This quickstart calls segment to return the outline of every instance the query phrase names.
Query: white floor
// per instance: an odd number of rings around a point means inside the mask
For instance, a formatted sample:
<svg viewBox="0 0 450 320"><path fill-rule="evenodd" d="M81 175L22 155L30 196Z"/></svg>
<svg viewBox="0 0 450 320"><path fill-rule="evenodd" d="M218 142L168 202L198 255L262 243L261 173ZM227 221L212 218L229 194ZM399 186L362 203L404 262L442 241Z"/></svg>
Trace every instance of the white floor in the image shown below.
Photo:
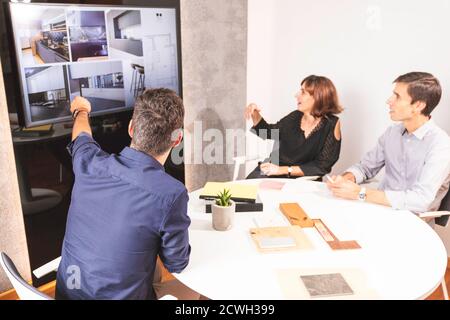
<svg viewBox="0 0 450 320"><path fill-rule="evenodd" d="M24 66L36 66L41 64L39 60L41 60L32 55L32 53L31 49L25 49L23 50L22 51L22 62Z"/></svg>

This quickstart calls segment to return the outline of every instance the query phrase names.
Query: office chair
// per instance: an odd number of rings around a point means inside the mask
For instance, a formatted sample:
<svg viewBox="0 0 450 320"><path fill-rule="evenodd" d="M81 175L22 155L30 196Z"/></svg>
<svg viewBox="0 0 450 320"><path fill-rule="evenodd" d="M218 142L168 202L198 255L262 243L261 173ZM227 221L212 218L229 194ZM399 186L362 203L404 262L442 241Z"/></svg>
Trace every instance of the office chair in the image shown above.
<svg viewBox="0 0 450 320"><path fill-rule="evenodd" d="M16 291L17 295L19 296L20 300L54 300L53 298L41 292L37 289L24 280L17 270L17 269L12 261L6 253L1 252L0 262L8 278ZM38 279L52 272L57 271L59 264L61 260L61 256L36 269L32 272ZM179 300L174 296L169 294L161 297L159 300Z"/></svg>
<svg viewBox="0 0 450 320"><path fill-rule="evenodd" d="M136 65L135 69L137 72L137 85L135 82L135 89L134 96L136 97L142 93L145 89L145 71L144 67L137 65Z"/></svg>
<svg viewBox="0 0 450 320"><path fill-rule="evenodd" d="M0 262L2 267L20 299L21 300L55 300L47 295L41 292L24 280L18 271L11 259L5 253L1 252Z"/></svg>
<svg viewBox="0 0 450 320"><path fill-rule="evenodd" d="M137 82L137 70L136 68L138 65L134 63L131 63L131 68L133 69L132 74L132 79L130 89L130 93L135 91L135 86Z"/></svg>
<svg viewBox="0 0 450 320"><path fill-rule="evenodd" d="M29 289L38 294L46 299L40 298L42 299L32 296L23 295L18 291L23 289L20 287L16 286L9 276L8 272L6 271L5 267L3 267L19 297L22 300L53 300L52 298L41 292L34 287L29 284L24 280L20 276L17 272L12 261L6 254L2 252L2 260L4 255L8 261L9 260L10 265L12 265L18 276ZM61 256L55 259L34 270L33 271L34 276L39 279L48 274L52 272L58 271L59 264L61 261ZM168 294L158 299L160 300L179 300L175 296Z"/></svg>
<svg viewBox="0 0 450 320"><path fill-rule="evenodd" d="M419 217L423 219L431 218L435 218L435 223L443 227L445 227L448 225L450 216L450 190L448 190L446 195L441 202L440 206L438 210L438 211L431 212L427 212L419 214ZM445 300L449 300L448 290L447 289L445 279L445 275L442 281L442 287L444 295Z"/></svg>
<svg viewBox="0 0 450 320"><path fill-rule="evenodd" d="M423 213L419 215L421 218L430 218L434 217L435 219L435 223L443 227L445 227L449 224L450 212L450 188L447 192L447 193L441 202L438 211L433 212L429 212Z"/></svg>

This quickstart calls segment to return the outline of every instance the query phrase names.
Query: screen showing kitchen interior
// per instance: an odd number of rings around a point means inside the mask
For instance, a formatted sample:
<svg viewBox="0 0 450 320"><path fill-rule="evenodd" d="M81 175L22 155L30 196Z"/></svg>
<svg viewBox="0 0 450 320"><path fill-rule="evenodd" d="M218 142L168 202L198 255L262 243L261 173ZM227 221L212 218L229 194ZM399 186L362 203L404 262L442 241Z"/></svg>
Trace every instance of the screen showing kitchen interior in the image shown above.
<svg viewBox="0 0 450 320"><path fill-rule="evenodd" d="M82 96L90 101L92 108L91 116L106 114L131 109L137 96L148 88L169 88L179 93L180 82L179 75L176 8L154 8L81 6L10 3L11 14L24 102L24 114L26 127L68 120L70 119L70 103L77 96Z"/></svg>

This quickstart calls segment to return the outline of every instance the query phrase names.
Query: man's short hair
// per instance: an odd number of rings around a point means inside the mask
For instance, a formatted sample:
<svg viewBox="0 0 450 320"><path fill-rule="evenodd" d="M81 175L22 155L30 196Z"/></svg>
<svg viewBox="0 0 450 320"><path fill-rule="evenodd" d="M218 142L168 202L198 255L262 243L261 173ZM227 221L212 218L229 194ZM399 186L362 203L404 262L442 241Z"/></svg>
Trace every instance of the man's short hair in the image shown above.
<svg viewBox="0 0 450 320"><path fill-rule="evenodd" d="M174 131L183 127L184 111L183 103L180 97L172 90L160 88L161 89L148 89L141 94L136 100L132 120L133 131L132 146L138 150L154 156L158 156L169 150L173 142L172 135Z"/></svg>
<svg viewBox="0 0 450 320"><path fill-rule="evenodd" d="M399 76L393 83L404 83L408 85L408 93L412 99L412 103L419 101L425 102L426 106L422 111L422 115L429 116L434 109L438 104L441 98L442 92L441 86L437 78L435 78L432 74L423 72L412 72Z"/></svg>

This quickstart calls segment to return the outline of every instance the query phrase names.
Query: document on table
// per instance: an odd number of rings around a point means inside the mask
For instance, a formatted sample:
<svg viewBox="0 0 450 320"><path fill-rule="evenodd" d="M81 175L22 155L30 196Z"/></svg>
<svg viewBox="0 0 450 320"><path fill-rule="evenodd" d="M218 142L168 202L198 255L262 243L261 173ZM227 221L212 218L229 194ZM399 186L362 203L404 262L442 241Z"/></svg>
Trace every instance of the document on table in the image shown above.
<svg viewBox="0 0 450 320"><path fill-rule="evenodd" d="M255 227L260 228L271 227L284 226L288 226L290 225L286 218L284 216L278 215L269 215L264 213L261 215L253 218L253 222L255 226Z"/></svg>
<svg viewBox="0 0 450 320"><path fill-rule="evenodd" d="M261 253L282 251L287 250L306 250L313 249L313 246L304 232L299 226L287 226L285 227L277 227L255 228L250 229L250 234L257 248Z"/></svg>
<svg viewBox="0 0 450 320"><path fill-rule="evenodd" d="M284 182L275 181L269 180L264 180L259 184L259 188L262 190L282 190L285 184Z"/></svg>
<svg viewBox="0 0 450 320"><path fill-rule="evenodd" d="M330 267L328 268L295 268L277 269L275 270L284 299L293 299L297 300L304 299L334 299L338 300L347 299L353 300L368 299L381 299L378 293L371 285L368 276L361 268L354 268Z"/></svg>

